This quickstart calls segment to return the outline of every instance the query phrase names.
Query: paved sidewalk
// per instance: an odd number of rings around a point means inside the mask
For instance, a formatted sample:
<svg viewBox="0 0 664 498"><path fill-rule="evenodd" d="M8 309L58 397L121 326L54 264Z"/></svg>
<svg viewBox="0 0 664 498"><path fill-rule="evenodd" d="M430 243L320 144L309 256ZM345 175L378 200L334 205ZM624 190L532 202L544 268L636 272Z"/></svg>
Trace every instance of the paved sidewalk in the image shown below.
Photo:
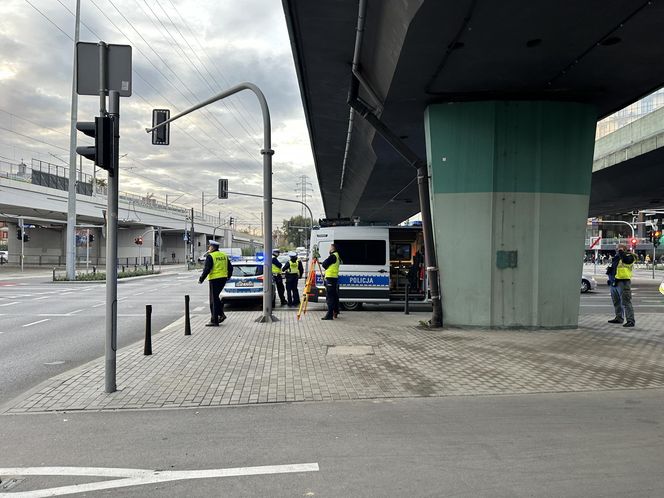
<svg viewBox="0 0 664 498"><path fill-rule="evenodd" d="M278 402L340 400L403 397L552 392L656 388L664 388L664 330L660 315L640 315L637 327L629 331L606 323L605 315L583 316L578 330L542 331L426 330L418 324L429 317L429 313L415 313L408 316L398 312L379 311L347 312L338 321L320 321L321 311L311 311L299 322L293 310L277 311L278 324L260 324L253 322L260 312L229 312L229 319L219 328L203 327L208 315L192 315L192 336L183 336L182 319L153 337L153 356L144 357L142 343L125 348L117 353L117 393L104 394L104 358L57 376L1 408L0 413L218 406Z"/></svg>

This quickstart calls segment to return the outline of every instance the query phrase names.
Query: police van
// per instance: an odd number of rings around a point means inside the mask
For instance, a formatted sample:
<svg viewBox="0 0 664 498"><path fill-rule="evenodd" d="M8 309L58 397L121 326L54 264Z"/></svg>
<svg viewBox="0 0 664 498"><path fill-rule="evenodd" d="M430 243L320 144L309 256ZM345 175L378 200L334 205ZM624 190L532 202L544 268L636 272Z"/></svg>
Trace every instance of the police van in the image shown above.
<svg viewBox="0 0 664 498"><path fill-rule="evenodd" d="M349 310L361 309L363 303L399 303L405 301L407 289L410 302L430 302L425 273L423 238L421 226L327 226L312 229L311 242L311 261L315 256L321 264L329 255L330 245L334 243L341 260L339 272L339 298L342 308ZM316 265L316 288L309 293L309 300L313 302L325 301L325 290L321 268Z"/></svg>

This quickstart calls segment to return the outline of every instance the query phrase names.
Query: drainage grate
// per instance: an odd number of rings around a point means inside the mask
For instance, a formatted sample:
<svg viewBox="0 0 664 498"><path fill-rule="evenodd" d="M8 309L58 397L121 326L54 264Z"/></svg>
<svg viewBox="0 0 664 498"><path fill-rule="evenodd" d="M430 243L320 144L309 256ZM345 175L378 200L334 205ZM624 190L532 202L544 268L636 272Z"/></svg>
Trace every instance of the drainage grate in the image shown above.
<svg viewBox="0 0 664 498"><path fill-rule="evenodd" d="M374 347L369 345L328 345L326 355L375 355Z"/></svg>

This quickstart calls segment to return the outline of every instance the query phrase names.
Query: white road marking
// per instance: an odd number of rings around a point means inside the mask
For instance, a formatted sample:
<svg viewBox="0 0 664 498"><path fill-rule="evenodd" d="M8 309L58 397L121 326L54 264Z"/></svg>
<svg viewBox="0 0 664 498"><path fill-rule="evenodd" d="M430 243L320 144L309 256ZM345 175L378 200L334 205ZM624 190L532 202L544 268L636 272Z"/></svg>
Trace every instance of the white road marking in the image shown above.
<svg viewBox="0 0 664 498"><path fill-rule="evenodd" d="M18 301L14 301L12 302L0 304L0 306L4 307L7 306L13 305L15 304L19 304L19 302Z"/></svg>
<svg viewBox="0 0 664 498"><path fill-rule="evenodd" d="M96 308L102 306L103 306L107 303L103 302L92 306L92 308Z"/></svg>
<svg viewBox="0 0 664 498"><path fill-rule="evenodd" d="M119 488L181 480L230 477L309 472L319 472L319 467L317 463L307 463L303 464L295 464L219 469L184 471L164 471L137 469L95 468L79 467L40 467L18 468L0 468L0 475L23 476L27 475L56 476L117 477L115 480L97 482L20 492L8 493L7 496L27 498L38 498Z"/></svg>
<svg viewBox="0 0 664 498"><path fill-rule="evenodd" d="M50 320L48 319L45 319L41 320L27 324L23 325L22 327L27 327L41 323L42 323Z"/></svg>
<svg viewBox="0 0 664 498"><path fill-rule="evenodd" d="M67 316L70 316L83 311L82 309L79 309L68 313Z"/></svg>
<svg viewBox="0 0 664 498"><path fill-rule="evenodd" d="M135 293L134 296L137 296L142 295L146 292L145 291L143 292Z"/></svg>
<svg viewBox="0 0 664 498"><path fill-rule="evenodd" d="M33 300L41 300L48 299L52 296L44 296L42 297L36 298Z"/></svg>
<svg viewBox="0 0 664 498"><path fill-rule="evenodd" d="M200 306L194 309L193 308L193 312L199 312L204 310L203 306Z"/></svg>
<svg viewBox="0 0 664 498"><path fill-rule="evenodd" d="M37 314L37 316L42 317L66 317L70 315L67 313L44 313L42 314Z"/></svg>

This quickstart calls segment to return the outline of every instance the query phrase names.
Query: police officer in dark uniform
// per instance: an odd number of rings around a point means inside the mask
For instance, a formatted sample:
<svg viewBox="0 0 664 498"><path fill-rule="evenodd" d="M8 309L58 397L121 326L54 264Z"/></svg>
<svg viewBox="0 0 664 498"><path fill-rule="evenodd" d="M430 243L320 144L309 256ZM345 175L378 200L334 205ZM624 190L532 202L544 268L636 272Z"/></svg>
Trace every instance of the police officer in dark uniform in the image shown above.
<svg viewBox="0 0 664 498"><path fill-rule="evenodd" d="M296 252L292 251L288 252L289 261L284 264L282 269L285 274L286 282L286 287L288 306L299 306L300 300L298 290L298 282L304 272L302 263L298 258Z"/></svg>
<svg viewBox="0 0 664 498"><path fill-rule="evenodd" d="M210 239L203 271L198 281L201 285L207 277L209 284L209 297L211 316L210 322L205 326L217 326L226 319L223 309L223 304L220 298L220 294L223 289L228 278L232 275L233 269L232 265L228 256L219 250L219 242Z"/></svg>
<svg viewBox="0 0 664 498"><path fill-rule="evenodd" d="M280 300L280 305L284 307L287 303L284 292L284 287L282 271L282 266L278 259L280 252L278 249L274 249L272 256L272 270L273 278Z"/></svg>
<svg viewBox="0 0 664 498"><path fill-rule="evenodd" d="M342 261L338 252L337 252L335 244L331 244L330 250L330 254L326 260L322 263L322 267L326 270L324 276L326 292L326 301L328 309L326 314L321 320L331 320L335 318L339 315L339 288L338 284L339 268Z"/></svg>

